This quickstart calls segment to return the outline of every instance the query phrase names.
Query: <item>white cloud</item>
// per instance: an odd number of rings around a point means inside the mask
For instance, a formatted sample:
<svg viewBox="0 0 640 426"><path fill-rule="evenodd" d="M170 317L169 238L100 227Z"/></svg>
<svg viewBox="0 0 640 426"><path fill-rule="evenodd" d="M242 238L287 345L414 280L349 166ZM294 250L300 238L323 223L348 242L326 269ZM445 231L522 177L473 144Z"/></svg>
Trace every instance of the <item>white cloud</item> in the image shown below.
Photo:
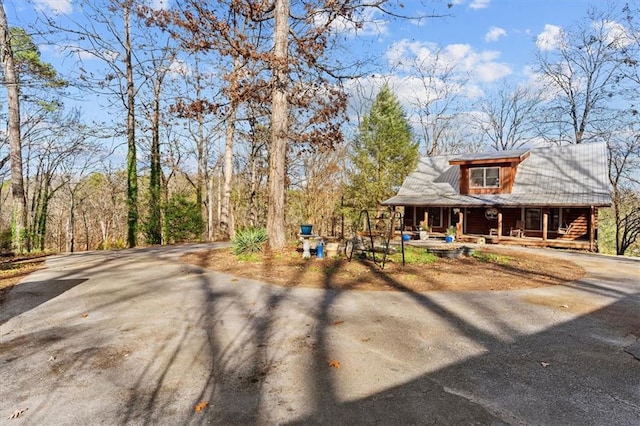
<svg viewBox="0 0 640 426"><path fill-rule="evenodd" d="M40 10L48 10L58 14L64 13L67 14L72 12L72 0L36 0L34 2L35 7Z"/></svg>
<svg viewBox="0 0 640 426"><path fill-rule="evenodd" d="M103 50L102 52L98 53L90 51L76 45L66 45L62 46L58 46L56 49L56 54L59 56L64 56L71 52L74 56L81 61L99 59L104 59L109 61L113 61L117 59L119 55L119 53L115 51L107 50Z"/></svg>
<svg viewBox="0 0 640 426"><path fill-rule="evenodd" d="M488 7L491 0L473 0L469 6L469 8L474 9L481 9L486 8Z"/></svg>
<svg viewBox="0 0 640 426"><path fill-rule="evenodd" d="M549 24L546 24L542 33L539 34L536 39L536 45L540 50L547 51L556 49L560 45L562 38L562 29L561 27Z"/></svg>
<svg viewBox="0 0 640 426"><path fill-rule="evenodd" d="M453 44L440 48L437 44L428 42L411 42L406 39L393 44L387 49L386 58L392 68L409 75L416 74L416 67L427 71L434 76L445 75L455 78L463 75L468 79L483 83L491 82L511 74L513 70L506 64L499 62L500 52L491 50L477 51L468 44Z"/></svg>
<svg viewBox="0 0 640 426"><path fill-rule="evenodd" d="M605 33L607 44L614 44L618 48L622 48L627 47L632 44L634 40L625 27L619 23L614 21L605 21L600 23ZM594 23L594 26L598 25L598 23Z"/></svg>
<svg viewBox="0 0 640 426"><path fill-rule="evenodd" d="M165 10L169 9L169 6L170 0L149 0L148 2L148 6L152 8L154 10Z"/></svg>
<svg viewBox="0 0 640 426"><path fill-rule="evenodd" d="M488 42L493 42L497 41L500 37L503 37L507 35L507 31L502 28L496 27L490 27L490 28L486 35L485 36L485 41Z"/></svg>
<svg viewBox="0 0 640 426"><path fill-rule="evenodd" d="M498 80L507 76L512 73L512 69L508 65L494 62L487 63L482 63L477 66L475 70L477 74L478 79L483 82L492 82Z"/></svg>
<svg viewBox="0 0 640 426"><path fill-rule="evenodd" d="M475 10L479 9L483 9L488 7L491 1L492 0L471 0L471 1L468 7ZM452 0L450 1L451 5L455 6L464 4L467 0Z"/></svg>
<svg viewBox="0 0 640 426"><path fill-rule="evenodd" d="M168 67L169 73L173 78L186 77L190 76L192 72L191 68L183 61L176 58Z"/></svg>
<svg viewBox="0 0 640 426"><path fill-rule="evenodd" d="M377 13L376 11L369 9L361 15L354 17L354 19L363 25L360 26L352 21L341 17L339 17L331 23L331 27L335 32L353 35L376 36L388 34L388 21L376 17ZM316 14L314 18L315 25L320 26L326 25L327 21L327 16L322 14Z"/></svg>

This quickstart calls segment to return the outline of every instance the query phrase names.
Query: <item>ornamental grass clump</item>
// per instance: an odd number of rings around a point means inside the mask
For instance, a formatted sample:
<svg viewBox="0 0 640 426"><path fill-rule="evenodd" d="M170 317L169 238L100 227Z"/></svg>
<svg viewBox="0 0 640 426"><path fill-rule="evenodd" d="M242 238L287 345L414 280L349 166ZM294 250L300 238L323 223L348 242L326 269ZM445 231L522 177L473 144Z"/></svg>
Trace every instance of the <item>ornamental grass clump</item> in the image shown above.
<svg viewBox="0 0 640 426"><path fill-rule="evenodd" d="M249 228L237 232L235 238L232 240L233 254L237 256L261 252L268 238L265 228Z"/></svg>

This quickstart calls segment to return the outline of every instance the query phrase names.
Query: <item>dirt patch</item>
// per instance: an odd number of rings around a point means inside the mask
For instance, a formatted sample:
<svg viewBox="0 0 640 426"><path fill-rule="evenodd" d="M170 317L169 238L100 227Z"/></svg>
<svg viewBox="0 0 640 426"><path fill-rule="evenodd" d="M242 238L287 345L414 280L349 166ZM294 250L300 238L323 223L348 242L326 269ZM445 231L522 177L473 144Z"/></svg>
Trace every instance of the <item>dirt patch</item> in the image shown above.
<svg viewBox="0 0 640 426"><path fill-rule="evenodd" d="M8 291L26 276L43 266L45 261L45 255L41 254L28 256L7 256L0 257L0 304L1 304Z"/></svg>
<svg viewBox="0 0 640 426"><path fill-rule="evenodd" d="M525 254L488 246L476 251L475 256L465 256L458 259L438 258L434 263L412 263L404 266L398 261L387 262L383 270L369 259L354 258L351 262L342 257L330 259L302 259L300 253L294 249L260 255L250 261L239 261L229 249L202 251L182 256L183 261L203 267L234 275L263 281L285 287L301 287L352 290L387 291L391 290L419 292L436 291L511 290L558 285L581 278L586 272L578 265L565 261L560 262L549 256Z"/></svg>

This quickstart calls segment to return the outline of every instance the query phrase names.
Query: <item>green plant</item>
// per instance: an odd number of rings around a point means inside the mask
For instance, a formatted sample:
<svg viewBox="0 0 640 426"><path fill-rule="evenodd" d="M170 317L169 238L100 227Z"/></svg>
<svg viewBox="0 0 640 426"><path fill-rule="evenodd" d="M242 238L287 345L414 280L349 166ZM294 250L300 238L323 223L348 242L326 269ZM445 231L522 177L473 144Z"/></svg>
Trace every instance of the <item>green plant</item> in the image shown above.
<svg viewBox="0 0 640 426"><path fill-rule="evenodd" d="M0 251L10 251L11 249L11 229L5 229L1 231L0 232Z"/></svg>
<svg viewBox="0 0 640 426"><path fill-rule="evenodd" d="M237 257L238 261L245 262L258 263L262 261L262 258L256 253L244 253L246 254L241 254L237 255Z"/></svg>
<svg viewBox="0 0 640 426"><path fill-rule="evenodd" d="M426 251L427 250L407 246L405 249L405 264L430 264L435 263L438 259L435 255ZM403 253L399 252L389 256L390 260L396 263L402 263L402 254Z"/></svg>
<svg viewBox="0 0 640 426"><path fill-rule="evenodd" d="M249 254L250 253L256 253L262 251L268 237L265 228L249 228L237 232L236 235L232 241L233 252L236 256Z"/></svg>
<svg viewBox="0 0 640 426"><path fill-rule="evenodd" d="M199 205L195 201L189 200L186 196L178 194L171 197L166 206L164 222L166 238L167 242L172 243L191 241L199 241L204 228L204 224L202 219Z"/></svg>
<svg viewBox="0 0 640 426"><path fill-rule="evenodd" d="M449 236L455 236L456 234L456 227L454 226L449 226L446 230L446 235Z"/></svg>
<svg viewBox="0 0 640 426"><path fill-rule="evenodd" d="M515 259L513 257L502 255L477 251L475 251L471 256L481 262L488 263L494 263L502 265L507 265Z"/></svg>

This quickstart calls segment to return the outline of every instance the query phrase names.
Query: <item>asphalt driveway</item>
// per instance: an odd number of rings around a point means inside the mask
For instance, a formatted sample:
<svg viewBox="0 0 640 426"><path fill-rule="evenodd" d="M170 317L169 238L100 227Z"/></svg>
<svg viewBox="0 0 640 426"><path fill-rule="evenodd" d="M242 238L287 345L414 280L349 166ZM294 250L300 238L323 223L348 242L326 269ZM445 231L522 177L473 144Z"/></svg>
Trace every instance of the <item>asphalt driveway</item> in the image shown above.
<svg viewBox="0 0 640 426"><path fill-rule="evenodd" d="M396 292L356 292L309 289L285 289L181 264L177 255L205 245L72 254L49 258L46 268L33 273L7 295L0 307L0 424L38 425L329 424L450 424L639 425L640 417L640 261L539 249L561 261L572 260L586 268L588 276L569 285L517 291L404 293Z"/></svg>

